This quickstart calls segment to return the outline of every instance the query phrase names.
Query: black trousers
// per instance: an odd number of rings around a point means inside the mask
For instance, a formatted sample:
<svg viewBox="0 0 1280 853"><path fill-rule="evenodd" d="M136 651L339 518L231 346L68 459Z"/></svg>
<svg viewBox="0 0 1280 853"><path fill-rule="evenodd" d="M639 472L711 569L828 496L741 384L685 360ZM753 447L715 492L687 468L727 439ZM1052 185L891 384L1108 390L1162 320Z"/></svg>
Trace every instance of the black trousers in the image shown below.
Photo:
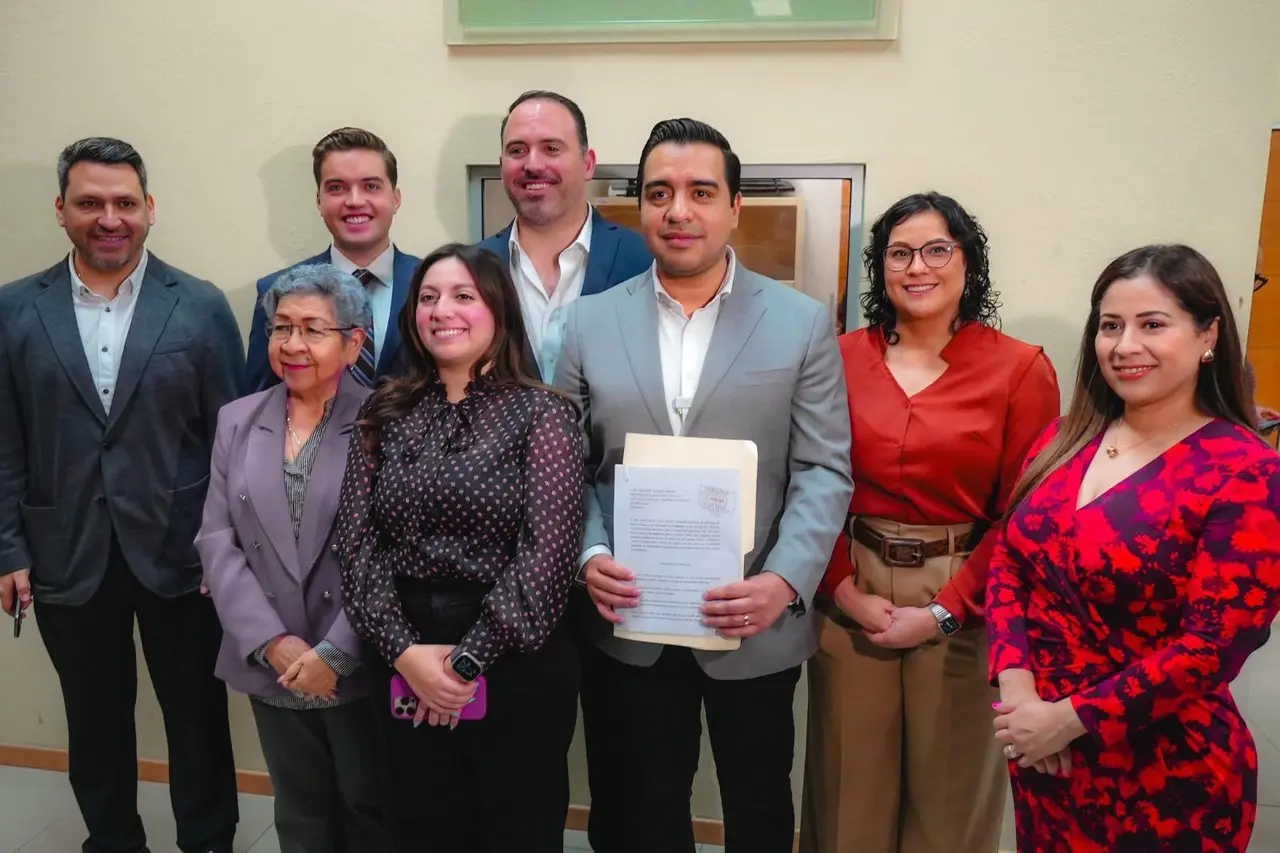
<svg viewBox="0 0 1280 853"><path fill-rule="evenodd" d="M136 617L143 652L163 716L169 754L171 801L177 825L177 844L184 853L230 852L239 816L225 685L213 675L222 633L213 604L197 592L166 600L149 591L131 574L113 537L107 573L92 599L80 606L35 603L39 631L60 681L68 725L70 782L89 834L83 853L145 852L146 836L137 808L137 753L135 717L137 686L134 627Z"/></svg>
<svg viewBox="0 0 1280 853"><path fill-rule="evenodd" d="M302 710L273 707L253 698L251 704L274 792L275 827L281 853L384 853L393 849L385 826L378 796L374 742L370 729L368 697L334 707Z"/></svg>
<svg viewBox="0 0 1280 853"><path fill-rule="evenodd" d="M621 835L627 829L622 816L628 806L614 782L620 775L616 772L620 760L615 749L616 741L610 730L608 686L605 679L594 674L600 653L596 651L585 626L596 609L586 592L575 587L571 592L566 620L575 651L581 663L580 701L590 797L587 835L593 853L619 853L625 848Z"/></svg>
<svg viewBox="0 0 1280 853"><path fill-rule="evenodd" d="M385 809L398 851L466 851L472 853L562 853L569 796L567 754L576 725L579 664L563 620L539 650L526 654L507 653L487 671L487 708L485 718L460 722L456 729L396 720L390 716L389 692L393 670L368 646L365 651L379 753L383 766L383 794ZM480 615L480 602L488 589L474 584L438 584L400 579L397 586L404 613L425 644L455 644Z"/></svg>
<svg viewBox="0 0 1280 853"><path fill-rule="evenodd" d="M584 678L592 679L598 725L609 728L614 759L608 791L626 806L608 816L617 823L604 834L618 853L692 853L695 849L690 802L700 751L704 707L724 810L726 853L789 853L793 846L795 819L790 777L794 755L793 704L800 666L754 679L733 681L713 680L706 675L687 648L667 647L652 668L624 664L593 648L584 662Z"/></svg>

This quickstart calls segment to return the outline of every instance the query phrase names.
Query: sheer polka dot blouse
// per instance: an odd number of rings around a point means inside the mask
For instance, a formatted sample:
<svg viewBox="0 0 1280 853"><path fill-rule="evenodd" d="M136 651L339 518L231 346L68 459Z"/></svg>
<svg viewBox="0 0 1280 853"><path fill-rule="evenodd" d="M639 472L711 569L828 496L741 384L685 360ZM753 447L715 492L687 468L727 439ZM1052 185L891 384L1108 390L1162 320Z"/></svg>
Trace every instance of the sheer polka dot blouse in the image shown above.
<svg viewBox="0 0 1280 853"><path fill-rule="evenodd" d="M438 383L407 416L384 426L376 455L369 459L362 447L359 430L353 431L337 524L338 549L343 563L343 591L346 610L356 632L391 664L418 639L404 616L395 586L395 576L477 581L494 584L483 604L481 617L458 645L486 668L506 651L526 652L540 647L563 614L576 565L583 510L582 440L572 404L549 391L482 381L471 382L466 399L451 405Z"/></svg>

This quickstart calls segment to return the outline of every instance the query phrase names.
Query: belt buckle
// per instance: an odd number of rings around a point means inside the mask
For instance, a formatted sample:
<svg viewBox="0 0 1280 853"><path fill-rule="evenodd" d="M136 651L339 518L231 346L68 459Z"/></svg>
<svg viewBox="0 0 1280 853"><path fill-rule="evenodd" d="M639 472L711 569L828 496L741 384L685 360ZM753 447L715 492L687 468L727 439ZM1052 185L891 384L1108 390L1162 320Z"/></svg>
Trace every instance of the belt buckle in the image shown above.
<svg viewBox="0 0 1280 853"><path fill-rule="evenodd" d="M885 536L880 542L880 555L883 562L887 565L901 567L916 568L923 567L925 560L923 551L924 541L917 539L902 538Z"/></svg>

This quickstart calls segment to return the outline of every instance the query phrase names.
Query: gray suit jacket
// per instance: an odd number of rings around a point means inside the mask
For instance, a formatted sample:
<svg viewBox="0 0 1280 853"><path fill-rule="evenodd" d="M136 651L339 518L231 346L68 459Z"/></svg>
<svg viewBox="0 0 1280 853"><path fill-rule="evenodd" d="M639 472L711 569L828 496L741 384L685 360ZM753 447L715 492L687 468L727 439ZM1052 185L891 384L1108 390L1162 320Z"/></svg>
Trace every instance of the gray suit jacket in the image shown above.
<svg viewBox="0 0 1280 853"><path fill-rule="evenodd" d="M692 407L685 419L683 435L755 441L759 455L755 550L746 557L747 576L770 570L785 579L800 595L806 610L800 617L786 612L774 625L732 652L695 652L703 669L714 679L743 679L761 676L800 664L816 651L818 638L812 598L828 563L851 499L850 432L844 372L828 310L799 292L738 266L732 290L722 304ZM648 271L602 294L583 298L571 306L556 384L580 405L587 447L585 549L600 544L612 547L613 478L628 432L671 435L669 404L664 398L653 274ZM610 625L592 610L588 615L592 635L601 649L622 662L648 667L657 660L663 646L615 639Z"/></svg>
<svg viewBox="0 0 1280 853"><path fill-rule="evenodd" d="M285 696L288 692L276 683L277 673L253 660L255 650L282 633L297 636L313 646L324 640L357 659L360 645L342 609L340 567L331 541L353 423L369 390L344 376L312 466L298 537L295 541L283 474L286 389L283 383L231 403L219 415L209 491L196 545L223 629L223 640L215 672L234 689L255 696ZM339 680L339 697L360 695L364 680L353 676Z"/></svg>
<svg viewBox="0 0 1280 853"><path fill-rule="evenodd" d="M218 409L242 392L244 342L224 294L212 284L195 278L151 256L139 291L109 417L94 386L77 325L69 267L66 258L48 270L0 287L0 574L29 567L36 600L77 606L92 597L106 571L113 531L131 571L151 591L166 598L196 591L202 571L192 542L201 520Z"/></svg>

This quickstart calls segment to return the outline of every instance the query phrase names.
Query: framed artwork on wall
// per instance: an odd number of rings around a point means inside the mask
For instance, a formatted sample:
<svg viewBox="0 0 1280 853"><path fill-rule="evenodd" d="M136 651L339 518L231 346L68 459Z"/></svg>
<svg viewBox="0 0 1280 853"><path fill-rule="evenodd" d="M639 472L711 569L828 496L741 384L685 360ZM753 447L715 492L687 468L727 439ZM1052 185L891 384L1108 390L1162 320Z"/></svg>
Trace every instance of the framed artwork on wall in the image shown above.
<svg viewBox="0 0 1280 853"><path fill-rule="evenodd" d="M901 0L680 0L443 0L446 45L539 44L896 40Z"/></svg>

